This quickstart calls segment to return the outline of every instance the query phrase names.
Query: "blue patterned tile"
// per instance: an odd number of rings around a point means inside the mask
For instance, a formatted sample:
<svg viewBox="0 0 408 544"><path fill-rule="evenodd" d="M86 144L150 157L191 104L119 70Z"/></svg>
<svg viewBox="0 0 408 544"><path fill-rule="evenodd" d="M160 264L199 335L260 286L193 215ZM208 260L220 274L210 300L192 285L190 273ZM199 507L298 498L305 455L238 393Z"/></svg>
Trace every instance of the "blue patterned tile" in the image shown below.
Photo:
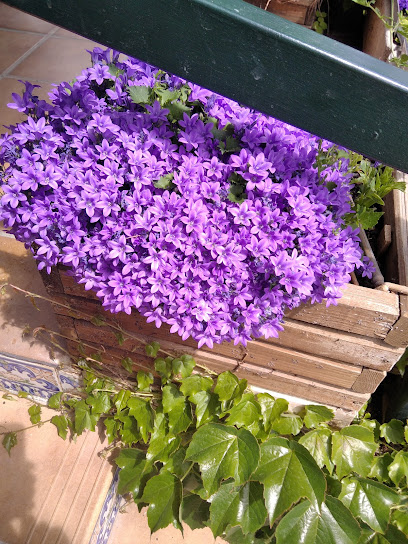
<svg viewBox="0 0 408 544"><path fill-rule="evenodd" d="M50 389L45 389L31 385L26 383L15 381L10 380L0 376L0 388L11 393L16 394L20 391L26 392L31 396L37 401L41 403L46 403L51 396L56 392L48 390Z"/></svg>
<svg viewBox="0 0 408 544"><path fill-rule="evenodd" d="M112 530L112 528L118 512L121 506L125 501L117 492L119 470L118 468L114 476L106 497L92 535L89 544L107 544Z"/></svg>
<svg viewBox="0 0 408 544"><path fill-rule="evenodd" d="M59 388L53 367L38 362L30 361L24 358L2 353L0 355L0 378L14 382L28 385L38 389L42 389L52 394L60 389Z"/></svg>

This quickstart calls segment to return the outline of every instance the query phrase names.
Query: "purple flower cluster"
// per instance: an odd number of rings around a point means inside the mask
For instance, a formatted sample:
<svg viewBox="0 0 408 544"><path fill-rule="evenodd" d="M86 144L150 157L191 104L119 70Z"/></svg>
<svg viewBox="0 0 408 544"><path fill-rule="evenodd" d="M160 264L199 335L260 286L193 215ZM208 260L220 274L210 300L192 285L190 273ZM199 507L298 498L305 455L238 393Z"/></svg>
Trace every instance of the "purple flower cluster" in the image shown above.
<svg viewBox="0 0 408 544"><path fill-rule="evenodd" d="M398 0L399 10L401 11L408 10L408 0Z"/></svg>
<svg viewBox="0 0 408 544"><path fill-rule="evenodd" d="M138 310L150 322L167 324L184 339L191 338L210 347L225 340L245 344L251 337L278 336L285 311L307 301L335 303L355 267L369 270L363 261L356 231L344 226L343 215L350 212L350 183L345 164L337 164L319 173L314 165L320 141L309 134L131 58L120 61L117 53L97 48L92 52L93 67L85 70L73 83L60 83L50 94L51 104L37 98L28 82L23 97L16 97L14 106L28 115L28 120L19 124L0 140L0 162L3 166L0 218L13 234L33 251L39 269L49 270L59 263L69 266L76 279L95 292L111 312Z"/></svg>

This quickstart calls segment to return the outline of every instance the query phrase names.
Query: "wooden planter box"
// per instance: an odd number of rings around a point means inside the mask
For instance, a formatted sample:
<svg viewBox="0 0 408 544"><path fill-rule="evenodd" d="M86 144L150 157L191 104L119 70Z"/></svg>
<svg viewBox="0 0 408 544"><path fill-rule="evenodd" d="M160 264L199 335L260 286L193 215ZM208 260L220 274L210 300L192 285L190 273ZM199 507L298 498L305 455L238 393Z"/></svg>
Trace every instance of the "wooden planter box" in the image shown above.
<svg viewBox="0 0 408 544"><path fill-rule="evenodd" d="M316 8L318 4L318 0L245 0L245 1L260 8L275 14L295 23L300 24L304 26L311 27L315 19Z"/></svg>
<svg viewBox="0 0 408 544"><path fill-rule="evenodd" d="M135 361L135 367L152 368L152 360L146 357L140 338L158 341L163 348L177 354L190 353L201 363L216 371L231 370L251 384L279 394L298 398L298 404L321 403L335 407L338 420L348 422L368 399L401 356L408 343L408 316L407 297L392 293L351 285L347 287L337 306L304 305L288 313L285 328L277 339L251 341L246 348L228 343L197 349L197 345L191 338L184 343L177 334L169 334L169 327L164 325L159 330L136 312L131 315L106 313L92 291L86 291L60 268L43 277L48 291L55 302L69 306L72 310L54 303L54 308L62 331L68 338L68 349L74 355L79 356L78 341L82 342L87 353L104 350L103 360L120 364L120 359L129 356ZM109 322L119 324L129 335L120 347L113 330L108 327L95 325L91 322L92 316L102 316Z"/></svg>

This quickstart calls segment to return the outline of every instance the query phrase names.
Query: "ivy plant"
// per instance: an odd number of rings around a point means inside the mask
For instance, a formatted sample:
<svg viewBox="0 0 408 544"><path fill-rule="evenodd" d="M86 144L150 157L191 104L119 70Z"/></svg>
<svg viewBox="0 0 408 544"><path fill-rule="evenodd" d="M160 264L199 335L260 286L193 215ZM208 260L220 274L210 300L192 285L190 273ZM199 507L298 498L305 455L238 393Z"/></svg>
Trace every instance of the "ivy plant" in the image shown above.
<svg viewBox="0 0 408 544"><path fill-rule="evenodd" d="M332 410L325 406L307 405L298 414L288 411L288 402L264 392L256 394L248 388L247 383L229 371L218 374L196 364L191 355L171 356L162 352L158 342L146 345L146 353L154 359L155 374L139 370L129 357L122 361L127 377L109 377L98 364L91 366L89 358L80 360L84 382L83 388L67 393L60 392L50 397L48 406L60 412L49 420L63 440L103 426L119 472L119 492L141 508L147 507L148 524L152 533L171 524L182 531L184 522L193 529L209 527L215 537L219 536L232 544L288 543L321 544L408 544L408 422L393 420L381 425L366 414L342 429L335 429ZM29 410L32 425L41 425L41 407L33 403ZM4 433L3 445L9 452L17 442L17 432Z"/></svg>

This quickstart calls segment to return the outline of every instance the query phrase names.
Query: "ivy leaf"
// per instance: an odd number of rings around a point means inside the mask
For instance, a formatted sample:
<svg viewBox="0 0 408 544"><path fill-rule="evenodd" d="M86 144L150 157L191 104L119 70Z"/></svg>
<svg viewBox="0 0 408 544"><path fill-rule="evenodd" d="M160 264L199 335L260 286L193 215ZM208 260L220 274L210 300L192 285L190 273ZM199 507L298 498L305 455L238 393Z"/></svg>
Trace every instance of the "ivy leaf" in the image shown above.
<svg viewBox="0 0 408 544"><path fill-rule="evenodd" d="M59 436L64 440L66 439L68 430L68 421L65 415L56 415L51 418L51 423L56 426L58 433Z"/></svg>
<svg viewBox="0 0 408 544"><path fill-rule="evenodd" d="M104 317L99 315L100 316L93 316L90 321L91 321L92 324L96 326L102 326L106 325L106 321Z"/></svg>
<svg viewBox="0 0 408 544"><path fill-rule="evenodd" d="M397 444L404 444L405 440L404 439L404 425L402 421L395 419L393 419L388 422L381 425L380 428L380 436L385 438L386 442L390 444L390 443Z"/></svg>
<svg viewBox="0 0 408 544"><path fill-rule="evenodd" d="M221 481L232 477L237 485L245 483L257 467L259 459L259 446L254 436L247 429L241 429L216 423L209 423L199 428L194 434L186 454L187 459L199 463L202 474L203 483L209 497L218 490Z"/></svg>
<svg viewBox="0 0 408 544"><path fill-rule="evenodd" d="M190 405L186 401L184 396L173 383L163 387L162 392L162 398L163 412L169 415L169 430L172 434L176 435L187 430L192 422Z"/></svg>
<svg viewBox="0 0 408 544"><path fill-rule="evenodd" d="M321 423L327 422L332 420L334 416L333 410L325 406L315 405L306 405L305 408L305 413L303 417L305 426L308 428L315 428Z"/></svg>
<svg viewBox="0 0 408 544"><path fill-rule="evenodd" d="M166 383L167 379L171 378L172 372L172 366L170 362L163 358L157 358L154 362L154 366L156 371L160 376L161 377L163 382Z"/></svg>
<svg viewBox="0 0 408 544"><path fill-rule="evenodd" d="M368 475L369 478L374 478L381 482L389 481L389 476L388 469L389 465L393 462L393 458L388 452L386 454L375 457L371 466L370 471Z"/></svg>
<svg viewBox="0 0 408 544"><path fill-rule="evenodd" d="M272 430L273 430L282 435L298 435L303 426L303 422L301 418L297 415L293 414L283 414L273 421L271 426Z"/></svg>
<svg viewBox="0 0 408 544"><path fill-rule="evenodd" d="M5 448L9 455L10 457L10 453L11 449L17 445L17 434L14 432L10 432L5 434L2 443L3 447Z"/></svg>
<svg viewBox="0 0 408 544"><path fill-rule="evenodd" d="M164 463L164 462L168 461L170 455L177 450L180 445L181 438L167 434L167 422L164 413L156 413L154 426L146 456L149 461L154 462L159 461Z"/></svg>
<svg viewBox="0 0 408 544"><path fill-rule="evenodd" d="M106 433L108 440L108 444L110 444L117 438L119 429L120 429L120 422L116 421L113 417L109 417L104 419L104 424L106 428Z"/></svg>
<svg viewBox="0 0 408 544"><path fill-rule="evenodd" d="M154 378L152 373L148 373L144 371L138 371L137 373L137 377L138 389L141 391L150 391L150 385L154 383Z"/></svg>
<svg viewBox="0 0 408 544"><path fill-rule="evenodd" d="M121 440L126 444L130 445L139 441L141 436L139 430L137 423L134 417L123 415L120 418L123 424L122 428L120 430Z"/></svg>
<svg viewBox="0 0 408 544"><path fill-rule="evenodd" d="M243 395L241 401L225 412L230 414L226 421L230 425L234 425L238 427L248 427L261 418L261 409L259 403L257 402L253 393L248 393Z"/></svg>
<svg viewBox="0 0 408 544"><path fill-rule="evenodd" d="M137 104L142 104L149 103L151 88L147 86L129 86L128 88L129 94L133 102Z"/></svg>
<svg viewBox="0 0 408 544"><path fill-rule="evenodd" d="M135 498L139 498L148 478L154 473L155 469L146 459L144 452L135 448L127 448L121 450L119 455L115 460L116 464L122 469L119 473L118 488L118 493L122 495L128 493L132 493Z"/></svg>
<svg viewBox="0 0 408 544"><path fill-rule="evenodd" d="M194 358L189 355L185 354L178 358L174 359L172 365L173 374L182 376L180 378L186 378L190 376L196 364Z"/></svg>
<svg viewBox="0 0 408 544"><path fill-rule="evenodd" d="M144 442L147 443L149 434L153 430L153 426L154 414L149 401L135 397L131 397L128 401L129 412L129 416L133 416L136 420L141 435Z"/></svg>
<svg viewBox="0 0 408 544"><path fill-rule="evenodd" d="M191 463L186 462L185 459L186 450L184 447L180 447L180 448L170 455L168 459L163 465L164 465L163 469L170 472L181 479L190 467Z"/></svg>
<svg viewBox="0 0 408 544"><path fill-rule="evenodd" d="M202 499L196 494L191 494L184 497L182 501L182 519L192 530L204 528L207 526L207 522L209 518L209 508L210 506L208 502Z"/></svg>
<svg viewBox="0 0 408 544"><path fill-rule="evenodd" d="M336 466L336 470L337 474L340 479L347 475L351 472L355 472L363 476L367 475L373 462L374 454L377 449L377 445L374 440L373 432L366 428L360 425L354 425L344 428L337 432L333 433L332 440L332 459Z"/></svg>
<svg viewBox="0 0 408 544"><path fill-rule="evenodd" d="M247 380L239 380L234 374L229 371L225 371L218 376L216 385L214 391L218 396L221 401L228 401L240 397L247 386Z"/></svg>
<svg viewBox="0 0 408 544"><path fill-rule="evenodd" d="M61 407L61 398L63 394L63 392L58 392L50 397L48 400L48 407L52 409L59 410Z"/></svg>
<svg viewBox="0 0 408 544"><path fill-rule="evenodd" d="M156 357L158 352L160 348L160 344L158 342L154 341L153 341L145 345L145 351L148 356L154 358Z"/></svg>
<svg viewBox="0 0 408 544"><path fill-rule="evenodd" d="M108 413L111 407L111 402L109 394L106 392L98 392L94 395L87 396L86 403L92 407L92 414L101 414Z"/></svg>
<svg viewBox="0 0 408 544"><path fill-rule="evenodd" d="M391 507L399 502L399 498L398 494L388 487L381 483L371 480L363 478L349 477L342 480L342 489L339 498L350 510L355 517L358 517L375 531L383 533L385 532L390 516Z"/></svg>
<svg viewBox="0 0 408 544"><path fill-rule="evenodd" d="M306 500L297 505L282 518L276 530L276 540L277 544L284 544L300 542L303 544L356 544L361 534L361 530L357 522L347 508L337 499L327 495L326 500L322 505L320 509L314 504Z"/></svg>
<svg viewBox="0 0 408 544"><path fill-rule="evenodd" d="M18 391L17 397L20 398L28 398L29 395L28 392L20 390L21 391ZM3 396L4 398L4 395Z"/></svg>
<svg viewBox="0 0 408 544"><path fill-rule="evenodd" d="M168 189L171 185L174 178L174 174L173 173L169 173L160 177L159 179L153 181L154 188L155 187L161 189ZM154 358L157 355L153 355Z"/></svg>
<svg viewBox="0 0 408 544"><path fill-rule="evenodd" d="M183 379L180 386L180 390L186 397L190 397L194 395L199 392L210 391L213 385L213 381L211 378L205 377L198 375L194 375Z"/></svg>
<svg viewBox="0 0 408 544"><path fill-rule="evenodd" d="M99 416L95 414L91 414L91 407L86 404L85 400L81 400L75 404L75 423L74 427L75 429L75 433L79 435L86 429L93 431L95 430L95 426L99 418Z"/></svg>
<svg viewBox="0 0 408 544"><path fill-rule="evenodd" d="M41 419L41 407L37 405L32 405L28 410L28 412L30 416L30 420L33 425L40 423Z"/></svg>
<svg viewBox="0 0 408 544"><path fill-rule="evenodd" d="M133 371L133 368L134 362L130 357L126 357L121 360L121 365L130 375Z"/></svg>
<svg viewBox="0 0 408 544"><path fill-rule="evenodd" d="M254 532L261 528L265 523L267 512L264 502L262 485L252 480L241 487L237 487L232 483L227 483L222 485L217 493L212 497L210 509L210 526L214 537L221 536L228 526L240 526L244 534Z"/></svg>
<svg viewBox="0 0 408 544"><path fill-rule="evenodd" d="M394 525L404 534L408 535L408 503L402 504L392 511L391 518Z"/></svg>
<svg viewBox="0 0 408 544"><path fill-rule="evenodd" d="M200 391L190 397L190 402L196 405L195 409L196 423L197 428L202 425L208 422L218 419L218 415L220 414L220 404L218 398L218 396L213 393L206 391Z"/></svg>
<svg viewBox="0 0 408 544"><path fill-rule="evenodd" d="M293 504L300 499L306 497L320 505L323 501L326 484L324 475L306 448L294 441L290 441L285 438L272 438L261 444L261 456L258 468L251 478L264 484L264 497L271 524Z"/></svg>
<svg viewBox="0 0 408 544"><path fill-rule="evenodd" d="M385 531L385 536L391 544L408 544L408 534L397 529L394 525L390 524L387 528L386 533Z"/></svg>
<svg viewBox="0 0 408 544"><path fill-rule="evenodd" d="M147 514L149 527L152 533L171 524L182 531L182 527L180 519L180 508L182 496L182 485L179 479L169 472L165 471L153 477L146 484L141 501L149 505Z"/></svg>
<svg viewBox="0 0 408 544"><path fill-rule="evenodd" d="M334 466L331 460L331 439L332 433L329 428L321 427L310 431L299 439L299 443L307 449L310 453L320 468L326 467L331 475L334 467Z"/></svg>
<svg viewBox="0 0 408 544"><path fill-rule="evenodd" d="M261 393L257 395L257 399L260 404L264 427L266 432L269 433L271 429L272 422L288 409L289 404L287 400L280 398L276 399L267 393Z"/></svg>
<svg viewBox="0 0 408 544"><path fill-rule="evenodd" d="M397 487L408 486L408 451L399 451L395 456L393 462L388 466L389 476L392 481Z"/></svg>
<svg viewBox="0 0 408 544"><path fill-rule="evenodd" d="M131 391L122 389L115 396L113 400L115 406L118 413L127 408L127 403L129 399L131 396Z"/></svg>

